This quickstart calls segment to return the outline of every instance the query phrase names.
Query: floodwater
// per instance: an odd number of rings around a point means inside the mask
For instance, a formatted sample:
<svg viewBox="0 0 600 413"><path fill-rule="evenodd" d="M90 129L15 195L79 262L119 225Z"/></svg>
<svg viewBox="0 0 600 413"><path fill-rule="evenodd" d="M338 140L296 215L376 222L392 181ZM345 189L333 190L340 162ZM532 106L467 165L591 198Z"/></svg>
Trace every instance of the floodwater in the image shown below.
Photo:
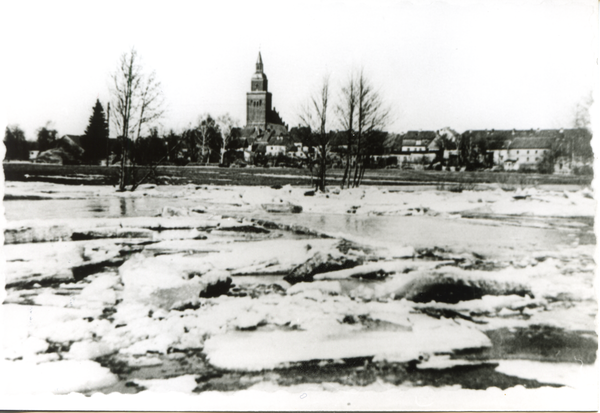
<svg viewBox="0 0 600 413"><path fill-rule="evenodd" d="M593 219L583 223L581 219L563 219L549 218L545 220L510 222L505 219L491 220L493 219L479 220L455 218L451 219L432 216L381 216L301 214L295 215L277 216L261 214L261 218L283 223L300 225L323 232L333 234L344 234L385 243L411 246L421 248L437 246L449 249L455 252L475 252L490 258L499 258L518 257L528 252L554 250L577 244L595 244L593 229Z"/></svg>
<svg viewBox="0 0 600 413"><path fill-rule="evenodd" d="M500 217L489 219L469 219L422 215L412 216L390 216L322 214L303 213L299 214L269 214L265 212L248 213L239 211L239 217L259 218L285 224L299 225L327 234L358 237L370 241L412 246L418 248L438 246L458 252L466 251L475 252L490 258L513 258L529 252L553 250L580 244L595 244L593 219L571 218L534 218L520 217L516 218ZM10 221L32 219L74 219L155 216L166 206L173 206L189 208L197 206L198 201L184 198L158 197L128 198L51 199L45 200L12 200L4 201L6 219ZM236 215L235 210L228 209L225 213Z"/></svg>
<svg viewBox="0 0 600 413"><path fill-rule="evenodd" d="M35 219L60 219L71 218L75 219L155 216L166 206L189 207L197 205L197 201L169 198L149 198L106 198L72 199L24 200L12 200L4 201L5 215L8 221Z"/></svg>

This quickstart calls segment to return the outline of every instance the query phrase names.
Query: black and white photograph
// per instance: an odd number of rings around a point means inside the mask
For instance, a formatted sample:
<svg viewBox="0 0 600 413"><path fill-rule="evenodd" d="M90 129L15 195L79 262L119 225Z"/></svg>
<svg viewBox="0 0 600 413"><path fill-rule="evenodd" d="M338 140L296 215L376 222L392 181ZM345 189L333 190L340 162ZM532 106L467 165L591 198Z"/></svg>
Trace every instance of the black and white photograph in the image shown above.
<svg viewBox="0 0 600 413"><path fill-rule="evenodd" d="M0 1L2 55L0 101L0 125L4 128L0 266L0 410L305 410L486 411L599 410L597 241L595 236L597 139L593 129L599 130L599 17L597 0L506 0L144 1Z"/></svg>

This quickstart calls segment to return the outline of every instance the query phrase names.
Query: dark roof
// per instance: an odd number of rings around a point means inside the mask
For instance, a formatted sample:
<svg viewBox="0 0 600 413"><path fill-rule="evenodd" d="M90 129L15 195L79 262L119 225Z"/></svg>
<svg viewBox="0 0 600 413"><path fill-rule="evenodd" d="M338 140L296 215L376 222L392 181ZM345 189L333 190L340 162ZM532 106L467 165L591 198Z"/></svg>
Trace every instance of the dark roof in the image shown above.
<svg viewBox="0 0 600 413"><path fill-rule="evenodd" d="M288 134L287 126L283 124L269 123L267 123L267 130L269 130L273 131L277 134L283 135L284 134Z"/></svg>
<svg viewBox="0 0 600 413"><path fill-rule="evenodd" d="M262 143L258 143L260 144L253 145L253 152L261 153L265 153L266 151L266 144Z"/></svg>
<svg viewBox="0 0 600 413"><path fill-rule="evenodd" d="M587 136L591 140L591 134L585 129L540 129L518 130L470 130L463 132L462 136L468 136L475 139L486 139L488 150L495 150L506 149L510 142L511 149L517 149L514 142L520 149L547 149L551 147L553 143L564 138L569 139L581 136Z"/></svg>
<svg viewBox="0 0 600 413"><path fill-rule="evenodd" d="M402 135L403 139L414 140L426 140L430 141L436 138L436 136L437 136L435 131L408 131L403 134Z"/></svg>
<svg viewBox="0 0 600 413"><path fill-rule="evenodd" d="M284 129L287 133L287 126L277 111L275 107L269 111L269 112L267 116L267 125L270 125L274 127L278 127L279 129L283 131Z"/></svg>
<svg viewBox="0 0 600 413"><path fill-rule="evenodd" d="M424 147L428 146L431 140L423 140L418 144L417 145L417 141L412 139L402 139L402 146L411 146Z"/></svg>
<svg viewBox="0 0 600 413"><path fill-rule="evenodd" d="M268 144L270 145L287 146L285 147L292 146L294 145L293 139L288 136L289 135L283 135L273 134L269 137L268 142Z"/></svg>
<svg viewBox="0 0 600 413"><path fill-rule="evenodd" d="M67 137L68 138L78 145L81 146L81 138L84 136L78 135L72 135L66 134L68 135L63 135L62 139L63 138Z"/></svg>
<svg viewBox="0 0 600 413"><path fill-rule="evenodd" d="M550 149L555 139L554 137L518 137L513 140L509 140L505 142L505 149Z"/></svg>
<svg viewBox="0 0 600 413"><path fill-rule="evenodd" d="M246 127L240 130L240 139L247 141L249 144L260 143L265 144L270 141L273 137L282 136L288 137L289 133L285 125L267 124L266 129L255 127Z"/></svg>

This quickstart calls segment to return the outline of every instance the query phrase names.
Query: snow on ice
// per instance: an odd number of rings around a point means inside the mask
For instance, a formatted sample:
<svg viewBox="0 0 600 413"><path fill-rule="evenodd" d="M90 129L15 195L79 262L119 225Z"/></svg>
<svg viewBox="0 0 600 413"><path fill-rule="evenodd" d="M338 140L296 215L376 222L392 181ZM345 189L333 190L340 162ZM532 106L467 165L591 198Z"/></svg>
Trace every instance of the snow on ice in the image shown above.
<svg viewBox="0 0 600 413"><path fill-rule="evenodd" d="M76 202L89 199L142 200L156 208L143 216L72 217L55 216L44 219L8 219L5 245L7 297L2 307L2 376L8 379L2 391L13 394L92 392L126 384L137 391L193 393L215 381L231 390L258 389L295 389L296 384L284 384L283 374L296 366L338 366L344 378L364 375L369 366L401 366L411 387L410 375L455 369L489 369L513 383L549 384L589 389L596 355L588 350L596 343L594 279L593 243L563 242L566 233L578 235L588 226L575 218L593 218L596 204L588 191L548 191L531 188L509 193L493 187L480 191L393 191L371 187L304 196L305 189L288 186L281 188L194 186L167 187L145 186L132 193L115 193L112 188L85 186L75 188L54 184L8 182L7 199L34 197ZM302 226L304 216L341 216L352 226L352 216L428 218L442 231L464 225L510 225L503 221L509 215L515 228L540 226L557 233L555 244L534 245L510 255L488 257L453 245L421 248L367 234L353 235L344 227ZM552 357L536 346L507 354L495 352L498 334L526 334L532 327L564 344L564 351L586 360L584 365L553 362ZM303 211L295 215L266 213L262 205L299 205ZM392 387L384 375L376 376L360 385ZM193 375L182 361L196 358L199 366ZM452 389L471 393L467 384L458 381ZM320 383L319 392L346 386ZM482 238L479 242L493 249L497 240ZM156 368L173 369L161 376ZM348 360L362 360L358 368ZM565 219L554 223L549 217Z"/></svg>

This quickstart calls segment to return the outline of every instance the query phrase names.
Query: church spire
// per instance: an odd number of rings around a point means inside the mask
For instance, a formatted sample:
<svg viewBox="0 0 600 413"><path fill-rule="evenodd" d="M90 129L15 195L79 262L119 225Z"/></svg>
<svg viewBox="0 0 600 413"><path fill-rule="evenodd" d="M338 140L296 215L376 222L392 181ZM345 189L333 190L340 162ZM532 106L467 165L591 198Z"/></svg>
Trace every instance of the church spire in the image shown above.
<svg viewBox="0 0 600 413"><path fill-rule="evenodd" d="M261 54L259 50L258 58L256 64L256 72L258 73L262 73L263 71L263 64Z"/></svg>

